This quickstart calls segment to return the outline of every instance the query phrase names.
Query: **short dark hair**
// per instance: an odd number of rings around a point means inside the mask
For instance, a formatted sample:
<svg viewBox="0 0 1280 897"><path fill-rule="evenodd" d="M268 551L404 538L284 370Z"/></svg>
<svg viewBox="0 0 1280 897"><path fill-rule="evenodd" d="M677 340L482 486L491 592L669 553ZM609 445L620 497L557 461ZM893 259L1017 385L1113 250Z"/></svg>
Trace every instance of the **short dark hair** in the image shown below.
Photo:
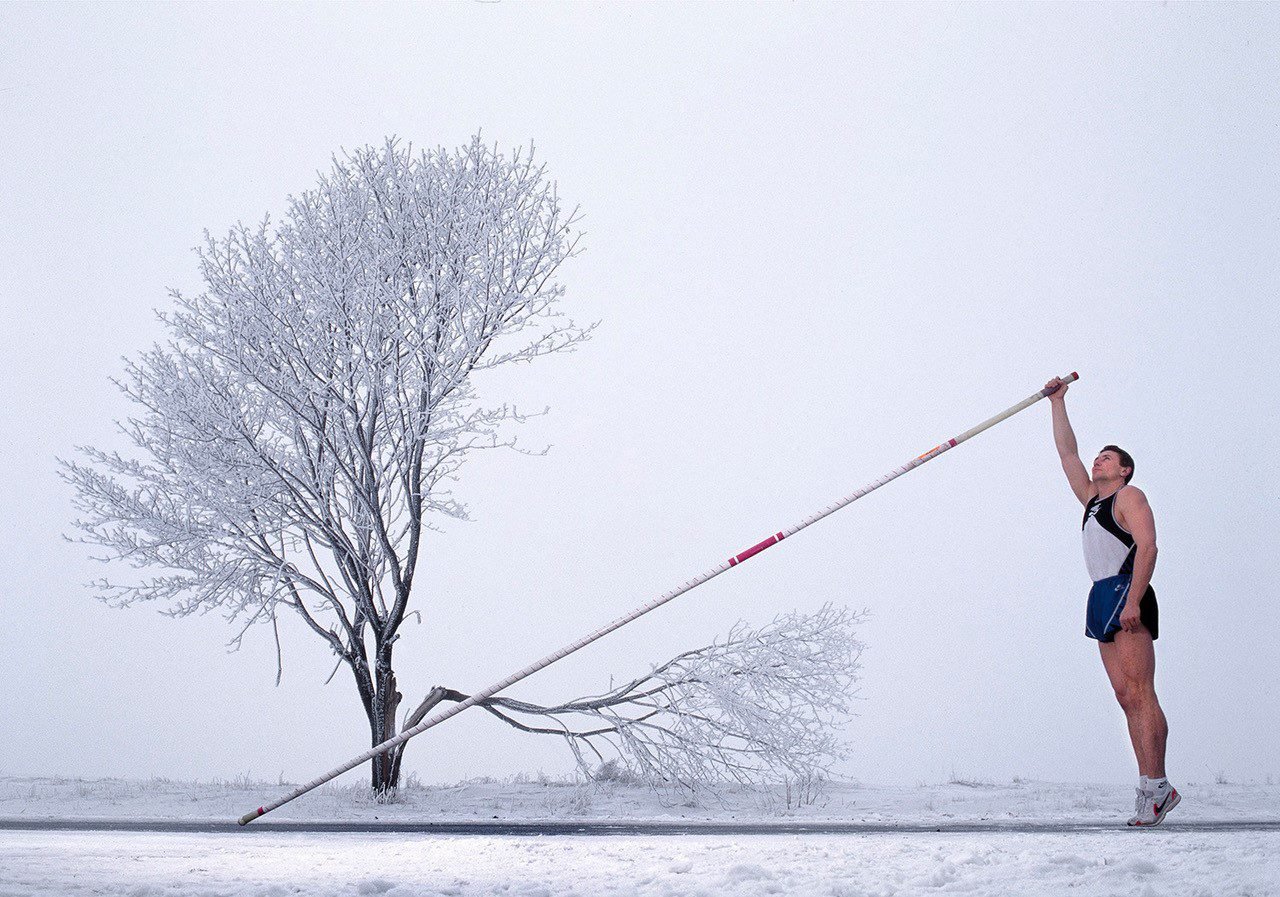
<svg viewBox="0 0 1280 897"><path fill-rule="evenodd" d="M1132 456L1125 450L1115 445L1110 444L1103 447L1100 451L1112 451L1118 456L1121 466L1130 468L1130 472L1125 478L1124 483L1128 484L1132 478L1134 473L1135 467Z"/></svg>

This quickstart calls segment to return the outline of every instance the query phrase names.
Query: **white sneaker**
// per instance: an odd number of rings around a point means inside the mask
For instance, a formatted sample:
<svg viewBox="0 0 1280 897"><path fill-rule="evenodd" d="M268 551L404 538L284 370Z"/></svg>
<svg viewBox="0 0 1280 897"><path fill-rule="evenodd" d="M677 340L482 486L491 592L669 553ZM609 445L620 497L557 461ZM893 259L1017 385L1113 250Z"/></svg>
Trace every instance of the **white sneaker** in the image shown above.
<svg viewBox="0 0 1280 897"><path fill-rule="evenodd" d="M1127 824L1132 827L1141 824L1143 819L1154 818L1153 804L1154 796L1152 792L1139 787L1135 789L1136 793L1135 806L1135 815L1128 820Z"/></svg>
<svg viewBox="0 0 1280 897"><path fill-rule="evenodd" d="M1140 792L1145 797L1145 801L1140 800L1137 815L1129 821L1129 825L1147 827L1159 825L1163 820L1166 814L1180 803L1180 796L1174 787L1170 786L1167 793L1162 798L1158 799L1153 791Z"/></svg>

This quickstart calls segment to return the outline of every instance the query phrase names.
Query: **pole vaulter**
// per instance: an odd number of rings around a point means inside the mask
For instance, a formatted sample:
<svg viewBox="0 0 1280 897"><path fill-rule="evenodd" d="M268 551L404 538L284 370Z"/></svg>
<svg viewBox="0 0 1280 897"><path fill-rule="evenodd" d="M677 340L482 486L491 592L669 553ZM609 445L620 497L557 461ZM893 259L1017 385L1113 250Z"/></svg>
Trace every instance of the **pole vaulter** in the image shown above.
<svg viewBox="0 0 1280 897"><path fill-rule="evenodd" d="M955 437L943 442L852 494L839 500L788 529L777 532L708 571L663 594L628 614L436 714L279 798L244 815L237 821L243 826L273 810L486 699L519 681L741 563L891 481L1027 408L1056 391L1046 388ZM1065 385L1078 380L1078 374L1074 372L1060 379Z"/></svg>

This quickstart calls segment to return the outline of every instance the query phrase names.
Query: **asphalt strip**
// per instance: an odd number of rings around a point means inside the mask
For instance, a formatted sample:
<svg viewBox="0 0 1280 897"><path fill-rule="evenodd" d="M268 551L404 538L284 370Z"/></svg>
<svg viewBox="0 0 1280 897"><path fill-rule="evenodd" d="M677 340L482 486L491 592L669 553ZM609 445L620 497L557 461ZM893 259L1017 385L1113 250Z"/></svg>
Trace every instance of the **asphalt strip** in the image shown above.
<svg viewBox="0 0 1280 897"><path fill-rule="evenodd" d="M842 835L958 833L1032 834L1093 833L1133 830L1122 822L1063 822L973 821L932 824L916 823L799 822L738 823L657 821L635 822L452 822L427 823L363 821L355 822L290 821L254 822L244 827L233 821L195 820L128 820L114 819L0 818L0 831L134 832L145 833L236 833L247 837L255 833L383 833L499 836L663 836L686 835ZM1166 832L1280 832L1280 820L1256 820L1179 822L1171 819L1155 830Z"/></svg>

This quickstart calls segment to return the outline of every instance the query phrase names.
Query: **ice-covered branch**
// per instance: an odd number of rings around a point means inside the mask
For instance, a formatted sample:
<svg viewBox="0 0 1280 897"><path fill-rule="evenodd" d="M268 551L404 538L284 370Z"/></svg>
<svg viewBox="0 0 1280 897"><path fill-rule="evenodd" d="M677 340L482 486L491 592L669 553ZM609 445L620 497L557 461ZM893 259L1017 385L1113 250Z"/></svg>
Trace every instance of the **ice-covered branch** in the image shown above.
<svg viewBox="0 0 1280 897"><path fill-rule="evenodd" d="M584 772L591 775L594 768L583 749L601 763L607 758L622 764L633 776L653 784L694 788L717 781L751 782L785 780L804 783L824 778L844 751L840 737L841 725L850 714L863 649L854 632L866 615L827 604L814 614L790 613L757 630L739 622L722 641L680 654L640 677L603 693L547 707L503 696L490 697L479 705L506 723L525 731L565 738ZM444 689L443 699L461 701L468 696Z"/></svg>

